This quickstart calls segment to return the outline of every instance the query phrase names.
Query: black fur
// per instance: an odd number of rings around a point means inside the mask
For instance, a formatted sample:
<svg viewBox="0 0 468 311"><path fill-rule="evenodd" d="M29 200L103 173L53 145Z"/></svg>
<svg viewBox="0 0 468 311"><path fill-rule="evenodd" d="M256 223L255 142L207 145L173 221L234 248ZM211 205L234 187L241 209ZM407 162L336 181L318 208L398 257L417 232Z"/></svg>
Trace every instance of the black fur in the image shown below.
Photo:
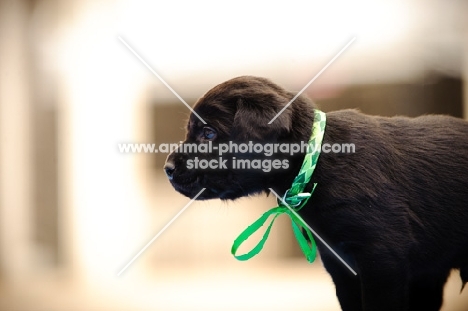
<svg viewBox="0 0 468 311"><path fill-rule="evenodd" d="M468 123L460 119L444 116L424 116L416 118L397 117L389 118L364 115L354 109L328 113L324 143L355 143L355 153L322 153L312 179L318 186L308 203L299 213L358 273L356 277L319 242L318 247L325 267L331 275L336 286L336 293L343 310L439 310L442 304L443 288L451 269L459 269L463 284L468 281ZM315 106L303 95L296 99L272 125L266 124L295 96L266 79L253 77L239 77L220 84L211 90L196 103L194 109L218 134L213 144L229 141L292 142L307 141L310 136ZM197 199L232 199L268 191L270 187L281 195L289 188L302 163L303 154L277 156L289 161L289 169L277 169L267 173L260 170L189 170L184 166L187 160L194 157L215 158L213 154L195 154L174 153L168 156L166 167L170 169L171 181L176 190L191 198L204 187L208 189ZM191 114L186 142L202 143L203 124ZM252 158L252 154L228 154L234 156Z"/></svg>

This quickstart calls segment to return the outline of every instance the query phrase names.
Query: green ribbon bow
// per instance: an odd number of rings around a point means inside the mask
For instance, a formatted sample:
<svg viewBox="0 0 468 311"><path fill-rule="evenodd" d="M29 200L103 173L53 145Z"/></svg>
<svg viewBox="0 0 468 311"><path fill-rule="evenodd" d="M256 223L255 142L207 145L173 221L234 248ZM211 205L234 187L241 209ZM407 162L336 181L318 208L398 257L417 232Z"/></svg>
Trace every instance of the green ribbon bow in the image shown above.
<svg viewBox="0 0 468 311"><path fill-rule="evenodd" d="M243 231L235 240L231 249L231 253L237 259L242 261L247 260L258 254L262 249L268 237L274 222L279 215L285 214L290 217L294 234L307 260L311 263L316 259L316 244L311 231L307 225L297 213L307 202L314 191L317 184L315 182L310 193L303 193L304 189L309 182L316 166L320 154L326 123L326 113L315 109L315 118L311 137L308 144L308 149L299 173L294 180L290 189L288 189L282 199L277 199L278 205L265 213L257 220ZM256 246L250 251L241 255L235 255L241 244L262 227L271 215L274 215L262 238ZM303 232L307 233L310 243L306 240Z"/></svg>

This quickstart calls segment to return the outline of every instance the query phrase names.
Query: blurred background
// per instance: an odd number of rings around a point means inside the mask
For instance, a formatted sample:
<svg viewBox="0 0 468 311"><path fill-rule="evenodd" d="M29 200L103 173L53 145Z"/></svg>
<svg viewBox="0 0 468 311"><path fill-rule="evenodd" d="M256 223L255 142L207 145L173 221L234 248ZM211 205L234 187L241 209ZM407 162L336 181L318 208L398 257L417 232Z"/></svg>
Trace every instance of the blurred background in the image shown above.
<svg viewBox="0 0 468 311"><path fill-rule="evenodd" d="M220 201L194 202L121 276L116 275L125 265L189 200L173 190L162 171L165 154L119 154L118 143L175 143L184 138L184 125L190 111L119 41L120 36L190 105L214 85L239 75L264 76L293 91L299 91L355 36L355 42L305 91L322 110L327 111L355 107L369 114L414 116L430 113L448 114L468 119L468 5L466 1L421 0L405 1L289 1L285 3L260 2L166 1L0 0L0 310L339 310L332 282L319 261L311 265L306 262L295 242L287 219L279 219L262 253L248 262L239 262L230 255L231 242L248 225L276 202L272 197L256 197L225 203ZM461 282L457 274L453 274L446 286L444 310L468 310L468 289L459 295Z"/></svg>

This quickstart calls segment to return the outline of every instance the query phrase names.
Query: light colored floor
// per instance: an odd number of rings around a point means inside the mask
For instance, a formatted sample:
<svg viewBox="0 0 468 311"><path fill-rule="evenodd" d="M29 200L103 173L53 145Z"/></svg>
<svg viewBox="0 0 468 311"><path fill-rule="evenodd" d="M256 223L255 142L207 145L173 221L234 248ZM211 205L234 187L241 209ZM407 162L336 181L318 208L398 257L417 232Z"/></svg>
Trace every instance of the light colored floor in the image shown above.
<svg viewBox="0 0 468 311"><path fill-rule="evenodd" d="M143 277L122 276L104 284L89 283L71 278L62 278L38 277L27 282L0 286L0 310L10 311L19 310L43 311L82 310L173 310L179 311L212 310L225 310L229 311L240 310L288 310L292 311L313 310L340 310L331 280L319 262L310 265L301 260L280 262L272 262L268 264L249 263L229 266L214 265L206 265L197 269L190 267L172 266L156 267L154 271ZM460 282L458 275L453 274L446 287L444 311L468 311L468 290L459 296Z"/></svg>

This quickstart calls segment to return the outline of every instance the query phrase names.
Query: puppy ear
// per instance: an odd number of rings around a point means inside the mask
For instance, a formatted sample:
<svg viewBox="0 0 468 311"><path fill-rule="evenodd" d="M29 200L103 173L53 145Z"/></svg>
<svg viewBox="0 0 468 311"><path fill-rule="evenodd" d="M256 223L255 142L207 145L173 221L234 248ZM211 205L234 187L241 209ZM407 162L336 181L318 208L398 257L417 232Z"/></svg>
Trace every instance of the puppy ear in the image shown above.
<svg viewBox="0 0 468 311"><path fill-rule="evenodd" d="M277 105L273 104L275 101L268 103L251 102L247 99L243 98L239 98L237 102L237 110L234 117L232 132L232 137L242 140L276 141L280 138L285 136L290 132L291 126L291 107L286 108L270 125L269 123L281 110L284 106Z"/></svg>

